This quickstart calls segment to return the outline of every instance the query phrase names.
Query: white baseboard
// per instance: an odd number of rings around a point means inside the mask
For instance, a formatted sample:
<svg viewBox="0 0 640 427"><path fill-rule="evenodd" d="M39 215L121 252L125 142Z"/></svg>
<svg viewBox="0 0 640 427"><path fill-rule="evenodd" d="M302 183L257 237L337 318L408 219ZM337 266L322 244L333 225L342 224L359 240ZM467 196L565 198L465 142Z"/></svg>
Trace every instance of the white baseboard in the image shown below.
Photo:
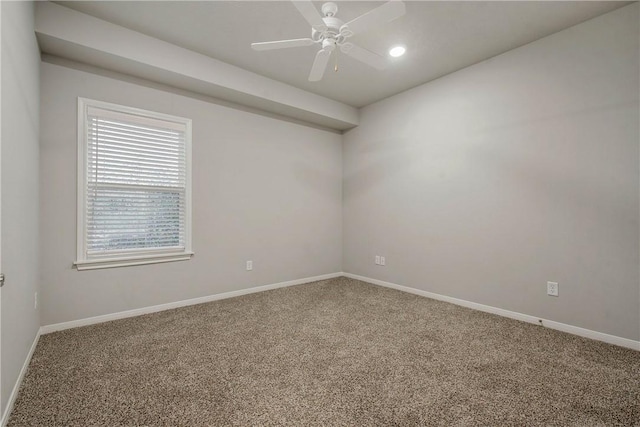
<svg viewBox="0 0 640 427"><path fill-rule="evenodd" d="M518 320L530 323L537 324L553 329L588 338L640 351L640 341L633 340L562 323L544 319L529 315L494 307L434 293L379 280L353 274L349 273L343 273L344 276L365 282L414 294L437 300L447 302L461 306Z"/></svg>
<svg viewBox="0 0 640 427"><path fill-rule="evenodd" d="M125 311L71 321L47 325L41 327L41 333L46 334L67 329L90 325L162 311L172 309L240 296L280 288L303 284L343 276L342 272L337 272L328 274L283 282L223 293L174 302Z"/></svg>
<svg viewBox="0 0 640 427"><path fill-rule="evenodd" d="M7 424L16 399L21 385L30 363L40 337L41 333L41 328L37 333L35 338L29 351L26 357L8 400L4 413L2 414L2 418L0 422L0 427L5 427Z"/></svg>

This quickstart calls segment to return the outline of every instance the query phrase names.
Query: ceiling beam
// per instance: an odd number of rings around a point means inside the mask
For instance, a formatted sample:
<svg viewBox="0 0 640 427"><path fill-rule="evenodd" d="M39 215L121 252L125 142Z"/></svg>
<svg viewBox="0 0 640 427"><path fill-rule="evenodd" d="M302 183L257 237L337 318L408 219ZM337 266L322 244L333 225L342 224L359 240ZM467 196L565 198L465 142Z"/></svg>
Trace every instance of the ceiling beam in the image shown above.
<svg viewBox="0 0 640 427"><path fill-rule="evenodd" d="M275 113L338 130L346 130L358 125L359 114L356 108L306 91L160 40L50 2L36 2L35 30L41 50L46 53L164 84Z"/></svg>

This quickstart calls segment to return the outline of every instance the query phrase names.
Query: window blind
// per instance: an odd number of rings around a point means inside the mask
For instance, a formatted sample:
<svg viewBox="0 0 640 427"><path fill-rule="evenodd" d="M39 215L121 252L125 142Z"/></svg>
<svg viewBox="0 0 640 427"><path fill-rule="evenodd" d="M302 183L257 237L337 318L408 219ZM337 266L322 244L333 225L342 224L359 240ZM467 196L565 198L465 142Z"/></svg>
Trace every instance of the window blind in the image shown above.
<svg viewBox="0 0 640 427"><path fill-rule="evenodd" d="M153 250L185 250L186 173L186 147L185 138L186 128L184 124L88 106L86 118L86 177L85 248L87 257Z"/></svg>

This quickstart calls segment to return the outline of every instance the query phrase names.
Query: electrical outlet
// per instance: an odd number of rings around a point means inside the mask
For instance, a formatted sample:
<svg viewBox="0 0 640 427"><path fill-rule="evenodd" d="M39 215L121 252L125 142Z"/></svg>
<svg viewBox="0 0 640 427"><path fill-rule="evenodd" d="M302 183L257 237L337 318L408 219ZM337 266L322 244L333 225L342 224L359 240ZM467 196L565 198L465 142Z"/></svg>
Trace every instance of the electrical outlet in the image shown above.
<svg viewBox="0 0 640 427"><path fill-rule="evenodd" d="M547 282L547 294L550 296L555 296L557 297L559 293L559 284L556 282Z"/></svg>
<svg viewBox="0 0 640 427"><path fill-rule="evenodd" d="M381 261L381 257L378 255L376 255L375 258L375 263L376 265L380 265Z"/></svg>
<svg viewBox="0 0 640 427"><path fill-rule="evenodd" d="M247 271L251 271L253 268L253 262L251 260L247 260L249 261L246 261L246 269Z"/></svg>
<svg viewBox="0 0 640 427"><path fill-rule="evenodd" d="M38 292L35 292L34 295L34 309L37 309L38 307Z"/></svg>
<svg viewBox="0 0 640 427"><path fill-rule="evenodd" d="M385 266L386 265L386 261L384 256L381 256L380 259L380 264L381 266Z"/></svg>

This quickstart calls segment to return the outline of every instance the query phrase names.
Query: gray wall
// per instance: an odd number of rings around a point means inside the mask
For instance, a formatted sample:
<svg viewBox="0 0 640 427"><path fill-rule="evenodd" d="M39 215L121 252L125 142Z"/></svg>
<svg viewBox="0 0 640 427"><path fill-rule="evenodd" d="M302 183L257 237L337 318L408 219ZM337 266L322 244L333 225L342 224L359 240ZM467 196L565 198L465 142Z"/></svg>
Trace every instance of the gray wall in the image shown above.
<svg viewBox="0 0 640 427"><path fill-rule="evenodd" d="M2 64L2 92L1 113L2 117L1 146L1 243L2 269L7 278L6 286L2 288L1 330L1 409L4 414L8 399L40 325L39 312L34 307L34 294L38 288L38 251L39 246L38 221L39 213L38 181L39 165L38 161L39 143L38 139L39 107L39 52L33 30L33 4L29 2L1 2L2 30L1 60Z"/></svg>
<svg viewBox="0 0 640 427"><path fill-rule="evenodd" d="M171 92L44 62L41 66L41 224L42 324L46 325L257 286L341 271L342 180L341 135L239 110ZM193 248L196 256L189 261L79 272L71 268L76 256L76 105L79 96L187 117L193 119ZM254 271L245 272L245 261L251 259L254 264Z"/></svg>
<svg viewBox="0 0 640 427"><path fill-rule="evenodd" d="M636 3L372 105L362 109L360 126L344 135L344 190L344 271L636 340L640 339L639 238L639 63L638 4ZM546 281L560 282L560 297L546 296ZM386 256L386 267L373 265L375 254Z"/></svg>

